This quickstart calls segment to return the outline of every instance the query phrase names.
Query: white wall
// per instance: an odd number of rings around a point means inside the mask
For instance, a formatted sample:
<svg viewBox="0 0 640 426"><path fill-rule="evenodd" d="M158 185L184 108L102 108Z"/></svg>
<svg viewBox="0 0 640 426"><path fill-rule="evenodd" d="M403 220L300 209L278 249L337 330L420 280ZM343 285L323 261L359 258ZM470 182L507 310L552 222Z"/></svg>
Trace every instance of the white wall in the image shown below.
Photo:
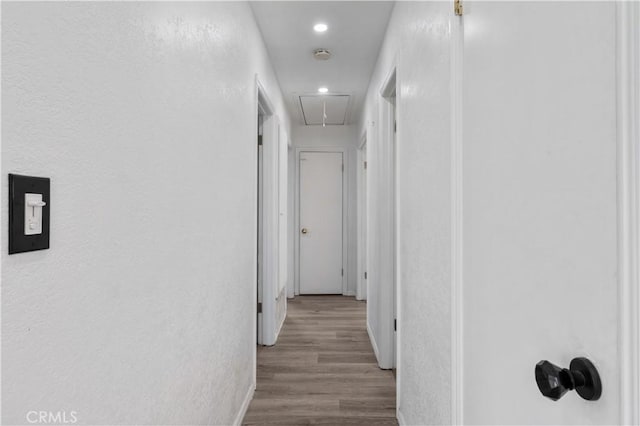
<svg viewBox="0 0 640 426"><path fill-rule="evenodd" d="M7 172L51 177L51 250L8 256L2 253L2 421L7 424L24 424L27 410L75 411L80 424L231 424L254 383L256 268L256 120L255 73L259 75L282 121L289 127L279 90L249 7L244 3L5 3L2 7L2 183L6 192ZM2 241L7 242L6 202L2 203Z"/></svg>
<svg viewBox="0 0 640 426"><path fill-rule="evenodd" d="M356 152L358 139L357 132L357 126L348 125L342 126L310 126L294 125L292 129L292 141L294 147L345 147L345 177L347 181L347 224L347 263L345 267L345 277L347 281L347 295L355 296L356 289L357 259L357 221L356 210L357 206L356 187ZM296 200L295 185L291 188L294 192L290 196ZM294 154L293 163L288 166L294 169L296 160ZM289 288L290 295L293 288ZM293 237L297 238L295 232Z"/></svg>
<svg viewBox="0 0 640 426"><path fill-rule="evenodd" d="M397 97L398 128L397 175L399 214L399 318L399 354L401 368L397 370L399 415L406 424L450 424L451 360L450 286L451 282L450 183L450 50L449 18L452 8L449 2L396 2L376 68L371 80L360 129L367 132L367 147L370 200L368 245L370 250L367 293L368 324L378 345L383 335L392 333L392 321L381 323L382 303L388 303L388 281L381 282L378 269L380 258L378 239L384 225L379 213L388 200L382 199L376 188L380 185L383 146L379 134L380 125L379 118L380 89L389 72L397 65L398 92Z"/></svg>

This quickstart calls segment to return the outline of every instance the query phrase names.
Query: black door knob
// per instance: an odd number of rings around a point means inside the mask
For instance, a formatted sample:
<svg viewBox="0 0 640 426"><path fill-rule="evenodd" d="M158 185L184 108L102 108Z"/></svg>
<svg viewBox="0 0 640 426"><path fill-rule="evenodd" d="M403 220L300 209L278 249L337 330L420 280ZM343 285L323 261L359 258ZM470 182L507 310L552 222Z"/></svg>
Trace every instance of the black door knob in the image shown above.
<svg viewBox="0 0 640 426"><path fill-rule="evenodd" d="M536 364L535 371L536 382L541 393L545 396L555 401L559 399L570 390L575 389L578 394L584 399L594 401L600 398L602 391L602 384L598 373L594 365L586 358L575 358L571 361L569 369L565 368L561 368L548 361L544 360Z"/></svg>

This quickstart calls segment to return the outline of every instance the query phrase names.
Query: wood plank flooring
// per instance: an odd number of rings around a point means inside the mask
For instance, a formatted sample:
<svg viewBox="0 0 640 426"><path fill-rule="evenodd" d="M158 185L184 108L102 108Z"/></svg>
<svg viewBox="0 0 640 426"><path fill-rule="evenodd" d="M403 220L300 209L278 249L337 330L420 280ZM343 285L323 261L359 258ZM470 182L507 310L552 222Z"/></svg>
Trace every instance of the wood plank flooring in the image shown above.
<svg viewBox="0 0 640 426"><path fill-rule="evenodd" d="M257 387L254 398L243 421L245 425L397 425L395 414L395 381L391 371L379 369L366 330L366 304L352 297L334 296L299 296L288 302L288 315L275 347L258 347L257 372Z"/></svg>

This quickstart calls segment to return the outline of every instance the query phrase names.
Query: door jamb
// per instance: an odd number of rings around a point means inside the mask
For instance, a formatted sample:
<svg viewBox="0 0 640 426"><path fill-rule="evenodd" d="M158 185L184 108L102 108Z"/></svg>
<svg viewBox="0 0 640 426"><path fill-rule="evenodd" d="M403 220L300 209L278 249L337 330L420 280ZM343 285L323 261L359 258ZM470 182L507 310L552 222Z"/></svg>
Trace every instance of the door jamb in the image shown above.
<svg viewBox="0 0 640 426"><path fill-rule="evenodd" d="M617 80L618 174L618 222L619 292L620 368L621 424L640 424L640 277L640 182L640 56L638 52L640 48L640 5L636 2L616 2L617 40Z"/></svg>
<svg viewBox="0 0 640 426"><path fill-rule="evenodd" d="M366 300L366 290L367 281L364 276L367 271L367 264L368 260L367 251L367 244L364 238L367 233L368 221L364 222L368 211L368 205L367 207L368 198L364 192L367 187L367 175L365 165L367 162L366 152L362 150L367 144L367 131L365 130L362 134L356 154L357 158L356 164L357 194L357 237L356 288L356 300Z"/></svg>
<svg viewBox="0 0 640 426"><path fill-rule="evenodd" d="M380 244L381 257L378 261L379 265L375 279L381 291L380 296L380 328L379 357L378 361L380 368L389 369L396 367L395 357L399 355L401 321L401 311L397 309L400 293L399 288L400 284L396 267L398 260L397 240L398 234L396 216L397 216L396 187L397 182L394 150L399 140L399 133L395 134L396 144L392 143L394 136L392 109L388 98L394 93L396 109L399 103L399 95L397 75L397 65L394 64L381 86L379 92L379 152L379 168L378 175L383 178L377 180L380 186L378 190L381 196L379 205L384 207L379 211L379 220L380 228L376 230ZM394 319L397 320L396 341L394 345ZM395 116L400 116L397 108Z"/></svg>
<svg viewBox="0 0 640 426"><path fill-rule="evenodd" d="M463 174L463 118L462 114L463 104L463 87L464 21L460 16L451 15L450 83L451 97L450 117L451 121L451 215L451 353L451 425L464 425L463 410L463 324L462 320L463 310Z"/></svg>
<svg viewBox="0 0 640 426"><path fill-rule="evenodd" d="M275 113L275 109L257 74L255 80L256 118L261 108L264 114L263 129L263 212L262 222L263 238L262 256L263 260L262 287L262 340L261 344L269 346L275 344L276 334L276 288L278 281L278 214L279 203L277 199L278 189L278 169L277 165L279 141L278 134L278 118ZM256 243L254 266L255 270L254 279L257 294L257 280L258 276L257 265L257 242L258 232L257 225L258 221L256 204L256 222L254 235ZM257 179L254 187L256 203L257 203ZM258 339L257 325L254 335L254 342ZM255 301L254 312L257 312L257 301ZM256 361L257 352L254 357L254 365Z"/></svg>
<svg viewBox="0 0 640 426"><path fill-rule="evenodd" d="M300 228L300 172L299 168L301 152L337 152L342 153L343 157L344 170L342 178L343 190L342 218L343 222L342 233L342 260L344 272L342 278L342 295L349 295L348 288L349 277L348 256L348 191L349 161L348 150L342 146L309 146L301 145L295 147L295 210L294 214L295 218L294 239L295 250L294 254L295 274L294 291L296 296L300 294L300 236L299 232Z"/></svg>

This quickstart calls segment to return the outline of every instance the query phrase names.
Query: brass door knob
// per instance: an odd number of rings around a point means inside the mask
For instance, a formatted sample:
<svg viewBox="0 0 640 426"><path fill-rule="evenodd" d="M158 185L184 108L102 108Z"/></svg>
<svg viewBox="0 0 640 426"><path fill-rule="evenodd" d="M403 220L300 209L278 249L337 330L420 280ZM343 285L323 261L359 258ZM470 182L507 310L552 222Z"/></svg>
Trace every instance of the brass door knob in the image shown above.
<svg viewBox="0 0 640 426"><path fill-rule="evenodd" d="M303 234L307 234L308 232L309 231L305 228L302 228L301 233Z"/></svg>

